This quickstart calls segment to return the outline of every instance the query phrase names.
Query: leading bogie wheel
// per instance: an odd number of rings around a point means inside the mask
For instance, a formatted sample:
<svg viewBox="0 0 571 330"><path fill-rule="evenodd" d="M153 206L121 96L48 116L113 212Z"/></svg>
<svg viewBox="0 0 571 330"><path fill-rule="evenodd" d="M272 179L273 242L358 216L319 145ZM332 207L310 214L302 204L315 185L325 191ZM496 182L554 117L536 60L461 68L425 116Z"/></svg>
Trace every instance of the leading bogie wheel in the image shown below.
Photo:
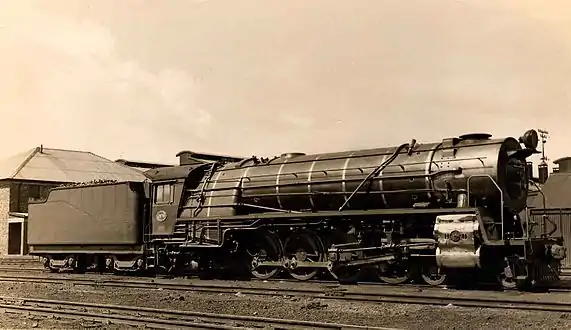
<svg viewBox="0 0 571 330"><path fill-rule="evenodd" d="M408 270L404 265L396 264L389 264L377 270L377 274L380 280L386 283L396 285L406 283L409 279L409 274Z"/></svg>
<svg viewBox="0 0 571 330"><path fill-rule="evenodd" d="M424 282L428 284L433 286L437 286L445 284L447 279L447 274L441 270L438 266L434 265L429 265L431 266L426 266L422 267L421 272L421 276Z"/></svg>

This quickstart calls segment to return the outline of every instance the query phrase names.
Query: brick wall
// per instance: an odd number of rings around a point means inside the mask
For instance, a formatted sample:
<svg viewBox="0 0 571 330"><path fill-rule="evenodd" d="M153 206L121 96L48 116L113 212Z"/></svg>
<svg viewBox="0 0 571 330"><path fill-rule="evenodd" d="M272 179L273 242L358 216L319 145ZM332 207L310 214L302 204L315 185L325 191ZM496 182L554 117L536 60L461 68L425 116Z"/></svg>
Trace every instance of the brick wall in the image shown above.
<svg viewBox="0 0 571 330"><path fill-rule="evenodd" d="M0 184L0 256L4 256L7 255L8 247L8 224L10 204L10 182L4 182Z"/></svg>

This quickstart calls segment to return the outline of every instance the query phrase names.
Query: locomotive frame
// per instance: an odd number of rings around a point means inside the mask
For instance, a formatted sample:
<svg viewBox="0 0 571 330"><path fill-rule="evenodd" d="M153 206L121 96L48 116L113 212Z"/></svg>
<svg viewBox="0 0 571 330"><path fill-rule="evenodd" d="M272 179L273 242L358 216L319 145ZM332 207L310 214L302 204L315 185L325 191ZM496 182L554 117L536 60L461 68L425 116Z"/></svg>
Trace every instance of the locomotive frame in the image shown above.
<svg viewBox="0 0 571 330"><path fill-rule="evenodd" d="M283 271L298 280L308 280L325 273L342 282L354 282L369 270L385 283L398 284L417 278L431 285L444 284L457 274L496 279L504 288L513 289L558 280L560 261L566 254L561 237L551 237L545 233L537 237L529 237L529 227L535 225L517 215L525 206L528 180L524 159L537 151L537 133L531 129L519 141L512 138L491 140L489 135L475 134L444 140L439 143L420 145L414 140L395 148L376 149L321 155L285 154L272 160L253 157L248 159L196 155L193 164L150 170L145 173L152 181L145 184L142 244L135 249L120 251L53 250L49 252L38 247L31 254L42 255L45 265L54 270L65 269L86 270L88 265L109 271L145 271L206 277L225 275L268 279Z"/></svg>

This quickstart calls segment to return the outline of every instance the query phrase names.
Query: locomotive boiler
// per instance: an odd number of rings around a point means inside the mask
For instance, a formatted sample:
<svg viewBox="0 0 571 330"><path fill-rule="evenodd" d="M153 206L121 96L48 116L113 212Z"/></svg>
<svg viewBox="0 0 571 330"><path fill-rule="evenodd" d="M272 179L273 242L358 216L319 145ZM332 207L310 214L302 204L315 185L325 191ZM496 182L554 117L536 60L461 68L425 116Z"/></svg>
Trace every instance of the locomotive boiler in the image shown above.
<svg viewBox="0 0 571 330"><path fill-rule="evenodd" d="M501 193L506 207L517 213L524 208L527 196L527 178L525 174L525 158L528 152L522 149L519 142L512 138L491 140L488 134L473 134L429 144L408 143L397 147L313 155L289 153L265 162L250 159L237 164L230 164L220 170L207 186L207 190L229 180L239 185L240 195L236 195L233 204L237 206L250 206L249 213L257 208L264 209L308 211L408 208L423 204L429 207L444 207L456 203L459 194L467 194L469 185L471 197L479 199L486 205L499 205ZM206 198L209 205L217 204L218 196L227 194L223 190ZM210 206L206 211L216 214L223 211Z"/></svg>
<svg viewBox="0 0 571 330"><path fill-rule="evenodd" d="M208 275L222 273L249 274L264 280L284 271L298 280L307 280L327 273L340 281L353 281L368 271L387 283L401 283L417 277L430 284L440 284L457 272L467 272L494 278L505 287L520 287L526 284L558 279L553 271L565 254L560 237L530 237L526 219L520 219L519 214L525 209L529 182L526 170L526 158L537 151L538 135L532 129L518 139L512 137L493 139L487 134L469 134L423 145L414 141L393 147L320 154L287 153L272 159L225 157L193 153L179 166L155 169L144 172L151 181L142 189L146 207L136 228L145 228L141 233L141 253L120 254L89 250L89 258L114 269ZM36 246L36 254L44 256L47 265L63 258L72 252L48 253ZM42 202L30 208L30 218L41 218ZM73 261L87 257L74 253Z"/></svg>

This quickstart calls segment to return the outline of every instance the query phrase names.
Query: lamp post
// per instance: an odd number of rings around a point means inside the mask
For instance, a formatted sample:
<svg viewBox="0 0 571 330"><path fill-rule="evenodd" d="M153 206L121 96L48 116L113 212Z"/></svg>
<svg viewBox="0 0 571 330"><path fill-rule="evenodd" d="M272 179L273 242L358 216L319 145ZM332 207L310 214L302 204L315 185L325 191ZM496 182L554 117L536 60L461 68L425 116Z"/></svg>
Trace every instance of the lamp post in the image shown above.
<svg viewBox="0 0 571 330"><path fill-rule="evenodd" d="M548 175L548 165L547 161L549 160L545 155L545 144L546 144L549 137L549 132L546 130L542 129L538 129L538 132L541 139L542 150L541 165L540 163L538 167L539 173L539 181L542 185L543 184L547 181Z"/></svg>

